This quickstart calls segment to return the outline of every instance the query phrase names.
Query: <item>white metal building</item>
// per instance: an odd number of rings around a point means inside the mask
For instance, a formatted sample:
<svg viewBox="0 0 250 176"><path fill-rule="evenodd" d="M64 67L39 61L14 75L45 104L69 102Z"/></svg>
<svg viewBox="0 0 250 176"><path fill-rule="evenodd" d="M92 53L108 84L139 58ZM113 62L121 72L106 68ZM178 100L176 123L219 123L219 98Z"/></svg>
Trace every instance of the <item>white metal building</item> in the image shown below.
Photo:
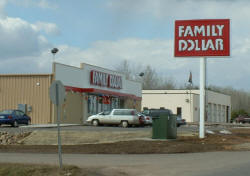
<svg viewBox="0 0 250 176"><path fill-rule="evenodd" d="M176 114L180 115L188 122L199 122L199 90L142 90L142 109L147 108L162 108L171 109L175 115ZM231 97L227 95L208 90L206 92L206 111L205 122L229 122L231 117Z"/></svg>
<svg viewBox="0 0 250 176"><path fill-rule="evenodd" d="M126 79L124 74L119 72L96 66L84 63L81 63L80 68L78 67L71 66L58 63L54 63L53 68L53 73L55 77L55 80L60 80L64 85L66 89L66 99L64 109L67 118L77 118L80 123L84 123L87 119L88 116L107 110L110 110L116 108L131 108L139 110L141 109L141 98L142 86L140 82L133 81ZM65 122L68 122L66 118Z"/></svg>

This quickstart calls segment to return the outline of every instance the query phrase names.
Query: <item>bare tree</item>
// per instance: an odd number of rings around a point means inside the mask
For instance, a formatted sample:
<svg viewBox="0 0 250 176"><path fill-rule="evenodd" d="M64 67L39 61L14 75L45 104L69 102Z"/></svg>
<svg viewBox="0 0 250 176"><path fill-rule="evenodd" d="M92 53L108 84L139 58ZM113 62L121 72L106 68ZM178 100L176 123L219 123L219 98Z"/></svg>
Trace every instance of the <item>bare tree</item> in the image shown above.
<svg viewBox="0 0 250 176"><path fill-rule="evenodd" d="M132 69L128 61L127 60L123 60L115 69L120 72L124 73L127 80L128 79L132 79L133 77Z"/></svg>
<svg viewBox="0 0 250 176"><path fill-rule="evenodd" d="M174 79L170 77L163 77L159 76L155 70L149 65L146 66L146 67L139 65L133 65L128 62L130 61L124 60L115 68L118 71L123 72L126 76L126 78L131 80L142 81L143 85L143 89L147 90L158 89L176 89L176 85ZM140 73L144 73L144 75L143 76L139 76Z"/></svg>
<svg viewBox="0 0 250 176"><path fill-rule="evenodd" d="M143 88L144 90L157 89L157 88L159 85L159 78L155 70L148 65L147 67L146 65L146 67L143 72L144 72L143 81Z"/></svg>
<svg viewBox="0 0 250 176"><path fill-rule="evenodd" d="M173 78L171 77L163 77L159 79L159 84L157 89L162 90L172 90L177 88L176 84Z"/></svg>
<svg viewBox="0 0 250 176"><path fill-rule="evenodd" d="M243 90L236 90L231 87L223 87L225 88L214 86L209 86L209 88L208 89L219 92L225 94L232 96L231 97L231 102L232 110L235 111L244 110L249 113L250 113L250 92L247 92Z"/></svg>

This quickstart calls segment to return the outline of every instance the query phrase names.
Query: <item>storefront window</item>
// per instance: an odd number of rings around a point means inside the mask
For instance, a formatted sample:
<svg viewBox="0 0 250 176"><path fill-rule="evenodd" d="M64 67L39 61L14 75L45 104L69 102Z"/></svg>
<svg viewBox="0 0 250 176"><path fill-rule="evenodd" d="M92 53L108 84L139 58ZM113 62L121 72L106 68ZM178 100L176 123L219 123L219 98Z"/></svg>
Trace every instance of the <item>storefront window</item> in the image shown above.
<svg viewBox="0 0 250 176"><path fill-rule="evenodd" d="M96 113L102 112L103 111L102 102L102 98L100 97L98 97L98 108L97 106L98 112Z"/></svg>
<svg viewBox="0 0 250 176"><path fill-rule="evenodd" d="M96 95L90 95L92 94L88 95L88 111L89 115L97 114L97 113L105 111L111 111L113 109L117 109L121 108L120 105L125 103L120 103L121 100L120 99L116 97L106 96L107 97Z"/></svg>
<svg viewBox="0 0 250 176"><path fill-rule="evenodd" d="M111 103L111 109L118 109L121 107L119 106L120 102L119 104L120 99L118 98L112 98Z"/></svg>
<svg viewBox="0 0 250 176"><path fill-rule="evenodd" d="M92 115L97 113L97 107L96 109L97 105L96 100L96 96L92 95L89 95L88 98L88 112L91 116Z"/></svg>

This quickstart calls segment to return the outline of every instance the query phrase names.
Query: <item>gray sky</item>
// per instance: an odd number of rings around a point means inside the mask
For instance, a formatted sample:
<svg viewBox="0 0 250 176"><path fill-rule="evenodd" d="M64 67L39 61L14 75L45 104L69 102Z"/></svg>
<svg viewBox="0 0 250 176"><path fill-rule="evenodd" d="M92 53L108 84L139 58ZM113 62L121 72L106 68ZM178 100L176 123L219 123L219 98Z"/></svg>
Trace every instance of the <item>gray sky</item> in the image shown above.
<svg viewBox="0 0 250 176"><path fill-rule="evenodd" d="M54 47L59 48L59 52L56 56L56 61L67 64L78 66L83 62L113 69L117 65L126 59L134 65L151 65L157 72L163 76L171 77L179 84L187 83L189 71L193 72L194 84L199 85L199 59L195 58L173 58L174 21L182 19L209 19L222 18L231 19L231 58L208 58L208 84L220 86L231 86L237 89L241 89L250 90L250 57L249 59L250 51L250 1L244 0L153 0L105 0L101 1L85 0L76 0L72 1L62 0L59 1L55 0L0 0L0 73L46 73L51 72L51 65L52 57L50 50Z"/></svg>

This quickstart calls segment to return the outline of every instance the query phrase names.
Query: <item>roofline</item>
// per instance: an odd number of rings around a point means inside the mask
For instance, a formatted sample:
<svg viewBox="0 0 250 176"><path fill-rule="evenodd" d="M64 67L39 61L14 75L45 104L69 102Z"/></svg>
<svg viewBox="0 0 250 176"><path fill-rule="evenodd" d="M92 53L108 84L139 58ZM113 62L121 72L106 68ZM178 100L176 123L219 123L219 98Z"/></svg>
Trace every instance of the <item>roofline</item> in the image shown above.
<svg viewBox="0 0 250 176"><path fill-rule="evenodd" d="M53 62L53 65L59 64L65 66L75 68L81 70L83 69L80 67L75 66L71 65L69 65L57 62Z"/></svg>
<svg viewBox="0 0 250 176"><path fill-rule="evenodd" d="M170 94L178 95L182 94L182 95L186 94L185 95L189 94L188 95L192 94L193 95L200 95L192 92L191 93L189 92L187 93L141 93L144 94L165 94L172 95Z"/></svg>
<svg viewBox="0 0 250 176"><path fill-rule="evenodd" d="M201 89L166 89L168 90L160 89L155 89L149 90L149 89L147 90L142 90L142 94L187 94L185 93L177 93L171 92L173 93L168 93L167 91L191 91L191 95L192 94L200 95L192 92L193 91L198 91ZM222 93L221 92L207 89L204 90L216 93L221 94L228 96L232 97L231 96L230 94ZM167 92L157 93L143 93L143 91L165 91ZM190 94L189 92L187 93Z"/></svg>
<svg viewBox="0 0 250 176"><path fill-rule="evenodd" d="M108 71L114 72L120 74L124 75L124 76L126 75L122 72L114 70L112 70L108 68L106 68L99 66L91 64L81 62L80 64L86 65L99 68L104 69Z"/></svg>
<svg viewBox="0 0 250 176"><path fill-rule="evenodd" d="M54 65L58 64L69 67L75 68L80 70L84 69L84 67L85 65L93 67L96 67L97 69L100 68L98 69L103 69L107 71L116 73L121 75L124 76L125 80L132 81L132 82L141 83L141 81L134 80L128 79L126 78L125 73L119 71L108 69L110 68L106 68L99 66L95 65L81 62L80 65L80 67L69 65L57 62L53 62Z"/></svg>
<svg viewBox="0 0 250 176"><path fill-rule="evenodd" d="M0 74L0 77L4 77L15 76L21 76L19 77L24 76L50 76L54 75L51 73L49 74Z"/></svg>

